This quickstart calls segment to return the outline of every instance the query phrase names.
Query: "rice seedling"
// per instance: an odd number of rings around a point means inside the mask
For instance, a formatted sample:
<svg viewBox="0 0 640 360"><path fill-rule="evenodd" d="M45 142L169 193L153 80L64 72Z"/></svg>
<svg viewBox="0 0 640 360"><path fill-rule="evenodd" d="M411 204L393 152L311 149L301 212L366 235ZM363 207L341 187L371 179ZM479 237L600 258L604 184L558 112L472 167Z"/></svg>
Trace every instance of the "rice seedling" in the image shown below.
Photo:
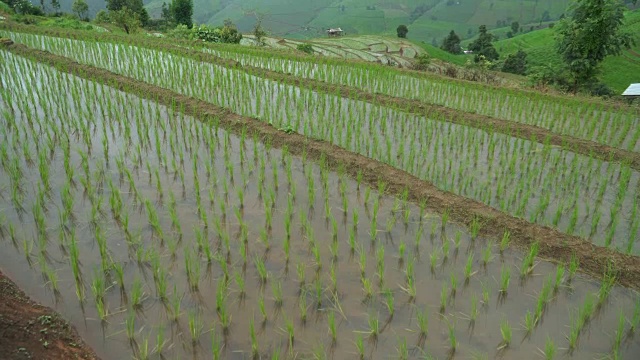
<svg viewBox="0 0 640 360"><path fill-rule="evenodd" d="M521 276L525 277L526 276L530 274L533 270L535 258L537 255L539 247L539 244L536 242L531 245L531 246L528 253L526 255L523 260L522 266L521 269Z"/></svg>
<svg viewBox="0 0 640 360"><path fill-rule="evenodd" d="M502 237L500 244L500 253L503 253L509 245L511 240L510 239L510 235L511 235L509 231L505 231Z"/></svg>
<svg viewBox="0 0 640 360"><path fill-rule="evenodd" d="M556 350L556 346L553 341L552 337L547 336L547 339L545 343L545 347L543 353L545 360L553 360L555 356Z"/></svg>
<svg viewBox="0 0 640 360"><path fill-rule="evenodd" d="M500 280L501 286L500 292L502 295L506 295L508 287L509 287L510 279L510 268L504 265L502 266L501 275L501 282Z"/></svg>
<svg viewBox="0 0 640 360"><path fill-rule="evenodd" d="M356 353L358 354L358 358L360 358L360 360L364 359L364 341L362 337L362 335L358 334L357 336L356 334L356 339L355 343L356 347Z"/></svg>
<svg viewBox="0 0 640 360"><path fill-rule="evenodd" d="M492 260L492 250L493 244L490 240L482 253L483 261L483 265L486 267L488 263Z"/></svg>
<svg viewBox="0 0 640 360"><path fill-rule="evenodd" d="M443 313L444 313L447 304L449 291L448 290L446 283L443 283L440 295L440 312Z"/></svg>
<svg viewBox="0 0 640 360"><path fill-rule="evenodd" d="M327 320L329 329L329 334L333 343L336 343L337 339L337 332L335 320L335 314L333 311L329 311L327 316Z"/></svg>
<svg viewBox="0 0 640 360"><path fill-rule="evenodd" d="M368 325L368 329L367 333L371 338L376 339L380 333L380 324L379 319L377 315L373 313L369 313L368 320L367 318Z"/></svg>
<svg viewBox="0 0 640 360"><path fill-rule="evenodd" d="M136 315L134 311L129 311L127 312L127 316L125 319L125 328L127 337L129 341L133 341L135 337L135 321Z"/></svg>
<svg viewBox="0 0 640 360"><path fill-rule="evenodd" d="M202 334L203 326L201 318L198 312L194 310L188 312L188 326L192 344L198 343L200 338Z"/></svg>
<svg viewBox="0 0 640 360"><path fill-rule="evenodd" d="M579 266L579 260L576 254L574 252L571 257L568 268L569 272L569 276L568 281L572 280Z"/></svg>
<svg viewBox="0 0 640 360"><path fill-rule="evenodd" d="M254 256L254 264L259 277L259 279L263 284L266 283L268 277L268 273L266 269L266 266L263 259L260 257L256 256L255 258Z"/></svg>
<svg viewBox="0 0 640 360"><path fill-rule="evenodd" d="M265 324L268 319L268 315L266 311L266 309L264 295L265 294L261 293L260 294L258 298L258 306L263 319L262 320L263 324L264 322Z"/></svg>
<svg viewBox="0 0 640 360"><path fill-rule="evenodd" d="M409 353L407 345L407 342L405 337L400 338L402 339L398 339L398 348L397 346L398 359L403 360L407 360L409 357Z"/></svg>
<svg viewBox="0 0 640 360"><path fill-rule="evenodd" d="M418 309L416 314L416 318L418 326L419 331L419 335L421 338L425 338L427 336L428 332L428 314L426 310L427 309L422 310Z"/></svg>
<svg viewBox="0 0 640 360"><path fill-rule="evenodd" d="M458 344L455 331L455 321L450 321L447 319L448 332L449 338L450 352L455 353Z"/></svg>
<svg viewBox="0 0 640 360"><path fill-rule="evenodd" d="M503 339L501 347L502 348L508 347L510 345L512 336L512 330L509 324L508 320L504 319L506 320L503 320L500 327L500 331Z"/></svg>
<svg viewBox="0 0 640 360"><path fill-rule="evenodd" d="M214 360L218 360L221 358L221 354L222 346L220 343L219 337L214 328L211 331L211 340L212 346L211 344L212 350L212 359Z"/></svg>
<svg viewBox="0 0 640 360"><path fill-rule="evenodd" d="M281 281L277 280L272 283L272 292L274 297L274 301L276 308L278 308L282 307L283 303L282 289L282 285Z"/></svg>
<svg viewBox="0 0 640 360"><path fill-rule="evenodd" d="M142 308L142 302L144 299L143 285L140 279L136 277L133 282L130 289L129 294L130 294L129 298L132 308L137 309Z"/></svg>
<svg viewBox="0 0 640 360"><path fill-rule="evenodd" d="M536 323L536 317L529 311L528 310L524 318L524 326L527 333L527 335L531 333L535 327Z"/></svg>
<svg viewBox="0 0 640 360"><path fill-rule="evenodd" d="M259 358L260 352L259 345L258 345L254 322L253 318L251 318L249 324L250 333L251 345L251 356L255 359Z"/></svg>
<svg viewBox="0 0 640 360"><path fill-rule="evenodd" d="M473 258L474 257L473 253L470 253L467 259L467 260L464 271L465 278L465 282L469 283L468 282L472 274Z"/></svg>

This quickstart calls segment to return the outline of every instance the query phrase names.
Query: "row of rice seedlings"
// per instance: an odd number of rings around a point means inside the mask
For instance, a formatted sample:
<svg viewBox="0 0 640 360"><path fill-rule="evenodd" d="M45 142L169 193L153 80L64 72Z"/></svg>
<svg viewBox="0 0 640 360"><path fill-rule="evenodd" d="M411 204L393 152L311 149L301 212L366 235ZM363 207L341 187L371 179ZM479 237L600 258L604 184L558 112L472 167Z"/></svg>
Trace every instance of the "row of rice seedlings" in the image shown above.
<svg viewBox="0 0 640 360"><path fill-rule="evenodd" d="M132 301L133 304L137 304L136 307L140 307L143 301L144 293L143 286L141 286L141 282L135 282L130 292L132 299L139 299ZM384 261L379 260L385 258L385 251L383 247L378 247L375 253L377 258L373 263L376 265L376 272L384 274L386 267L384 265ZM443 302L447 303L449 297L450 297L455 293L455 289L457 289L457 279L455 279L455 274L451 273L450 275L451 283L451 290L445 284L443 293L447 299ZM384 300L383 305L387 307L389 314L392 314L395 310L394 301L394 297L392 292L383 292L383 294L386 294ZM222 302L220 308L221 308L219 316L222 319L229 319L227 320L221 320L221 323L226 324L226 329L228 329L230 324L230 315L225 302ZM323 296L325 287L321 281L314 281L316 296L316 300L320 305L323 301ZM379 317L376 315L371 317L370 334L380 334L382 328L379 321L377 321L377 326L375 320ZM158 258L153 251L147 255L143 255L144 258L146 258L152 268L157 267L158 262ZM315 248L318 249L317 242L313 234L313 230L308 230L312 228L307 224L307 229L304 231L307 233L308 241L315 244ZM372 219L377 219L378 210L380 206L379 203L379 198L375 199L373 208L374 208L373 215ZM192 267L198 267L196 258L198 258L198 256L194 254L198 251L190 250L184 250L191 252L194 260ZM95 202L91 205L98 210L100 202L99 197L93 196ZM180 315L180 301L178 301L173 304L178 304L177 307L178 310L173 312ZM452 331L453 344L457 344L455 337L455 331ZM151 206L148 201L144 202L141 202L141 204L145 204L145 207ZM407 274L412 274L414 272L410 270L407 270ZM361 251L360 253L365 255L366 260L366 251ZM407 259L413 259L413 256L409 255ZM240 241L239 244L244 244L246 241ZM154 269L154 274L158 273L158 271ZM257 274L262 273L256 269ZM413 274L408 278L411 279L413 278ZM185 263L185 269L187 268L186 261ZM379 277L384 279L384 275ZM95 238L101 237L103 235L100 235ZM174 294L178 294L177 293L174 289ZM446 223L446 220L443 220L443 223ZM99 307L100 303L95 306ZM91 184L95 184L92 180ZM259 264L259 260L255 262ZM263 264L266 260L262 260ZM455 345L451 347L455 349ZM316 249L316 253L320 254L319 253ZM371 291L372 295L375 292ZM174 299L178 298L179 297L174 297ZM274 202L271 200L266 200L269 201ZM221 203L225 203L222 200ZM243 218L240 215L239 218ZM95 222L98 224L101 222ZM97 229L101 229L99 226ZM185 249L189 249L186 246ZM106 251L105 254L109 254ZM95 240L98 241L103 241L101 240ZM379 205L374 205L377 203ZM330 236L333 238L333 235ZM314 255L315 258L317 255ZM407 265L408 268L410 265ZM96 286L99 288L99 285ZM225 325L222 326L225 328ZM335 270L333 273L335 274ZM108 311L104 313L108 313Z"/></svg>
<svg viewBox="0 0 640 360"><path fill-rule="evenodd" d="M553 222L555 226L560 226L564 206L559 205L555 214L560 214L560 218L551 220L552 214L549 214L550 198L572 198L571 203L575 203L578 199L582 203L587 204L587 214L580 214L580 206L571 206L574 210L567 222L562 222L565 231L572 233L576 231L575 227L578 223L577 219L582 215L591 219L598 218L598 213L592 214L590 209L600 209L601 205L596 200L596 205L591 205L591 197L581 194L587 187L576 187L568 184L576 184L573 175L560 178L561 181L551 181L552 177L548 176L542 177L535 176L536 172L529 172L529 177L516 177L510 185L505 184L513 170L516 161L509 160L507 156L511 159L527 159L526 169L552 169L558 162L559 157L552 154L561 154L565 159L569 153L550 151L550 144L544 144L544 149L541 154L545 157L553 156L551 162L547 159L540 161L531 156L521 156L512 150L502 149L500 145L496 146L489 144L489 150L493 149L497 153L499 164L509 164L509 166L498 166L496 170L505 169L503 176L496 176L497 183L492 191L483 191L477 188L466 189L469 185L466 179L471 179L471 176L453 176L454 182L465 181L456 185L451 183L451 176L444 176L445 171L441 170L435 172L427 166L427 179L435 183L446 190L454 191L462 195L473 197L521 217L527 213L532 214L530 219L539 222L546 224ZM231 71L224 71L211 65L193 63L190 59L177 58L174 56L146 49L127 47L125 51L133 57L146 61L157 62L156 68L163 68L163 66L171 66L176 67L176 71L170 71L174 74L183 71L197 73L201 71L208 76L192 76L194 80L193 87L208 87L207 83L199 83L200 79L211 79L211 72L215 72L214 81L219 81L223 84L234 84L231 91L238 91L242 94L246 93L248 88L253 88L255 93L254 99L261 94L275 94L270 90L260 90L254 87L258 84L246 77ZM406 141L407 134L417 134L423 138L425 121L416 122L410 127L406 126L400 127L394 122L387 122L383 116L381 120L383 128L391 126L391 131L385 131L386 134L392 134L397 137L397 141L387 136L383 145L377 132L370 133L373 141L365 154L402 168L401 164L395 163L395 157L389 155L393 148L405 143L409 150L405 151L403 147L398 150L398 155L408 155L414 161L402 161L411 164L410 172L415 172L425 167L417 166L415 154L422 152L421 148L412 146L414 141ZM357 152L363 152L358 147L360 142L356 141L353 149L348 145L349 141L343 144L341 140L334 139L332 133L335 126L340 126L342 122L329 124L323 123L312 125L303 124L312 132L303 131L307 136L318 137L315 126L318 126L323 138ZM123 69L117 70L151 83L161 81L157 84L164 87L171 86L176 81L168 76L153 76L147 73L143 73L126 64ZM560 194L552 195L545 195L536 208L526 208L532 204L536 203L531 201L532 191L522 191L527 188L539 188L540 184L532 186L524 184L531 181L544 182L544 188L555 187ZM590 174L586 180L588 184L599 184L591 180L593 171L582 171L578 172L576 159L581 156L571 156L571 168L567 169L573 174ZM461 141L452 141L460 131L452 132L448 129L446 138L449 144L463 144L464 150L467 154L471 143L468 138ZM605 234L598 235L598 238L607 238L602 241L607 244L608 239L613 239L614 234L619 230L620 222L613 221L614 227L608 227ZM285 106L269 107L269 109L291 109L292 107L286 105L290 99L288 95L278 90L276 102L283 102ZM322 110L328 106L332 108L336 107L336 100L326 100L322 97L313 95L313 102L320 101L322 106L317 107ZM90 54L83 60L95 65L107 67L112 66L101 61L95 54ZM447 168L451 167L451 163L443 162L436 152L432 161L423 157L426 164L441 164ZM246 102L236 104L240 107L233 110L244 114L253 115L255 111L246 109ZM222 104L221 99L207 97L203 99L225 106L236 106L227 102L229 98ZM471 147L473 156L464 156L459 158L467 158L477 159L478 149L480 148L477 143ZM96 55L113 45L106 44L97 44ZM497 194L513 189L512 196L498 199ZM350 120L342 120L347 128L362 128L353 124L346 126L347 122L359 121L357 117ZM612 215L616 219L620 217L620 211L615 206ZM470 167L468 163L456 168L467 172ZM546 173L550 174L558 172L550 170L537 170L541 174ZM386 146L386 155L382 155L379 151L380 146ZM201 92L188 90L187 94L199 96ZM277 119L283 118L275 113L265 117ZM298 116L307 116L307 113L293 106L299 112ZM495 156L488 156L489 163L493 165ZM587 229L583 228L581 236L588 237ZM432 143L432 141L415 141L415 144ZM628 221L624 226L623 231L632 227ZM419 126L423 130L417 131L407 131ZM351 106L348 112L349 117L355 112ZM306 121L302 118L297 118L294 122L299 123ZM518 140L516 143L532 145L527 142ZM184 90L185 85L181 83L178 90ZM514 142L501 140L503 144L511 144ZM492 138L496 137L500 138L499 134L491 134ZM632 197L627 195L627 204ZM363 111L368 112L367 107L363 106ZM372 125L366 127L372 129L377 126ZM446 125L450 129L459 127ZM240 99L243 95L231 97ZM312 100L302 102L294 100L299 103L307 103ZM468 129L461 134L472 132ZM564 187L562 180L567 181ZM276 126L282 126L282 124L275 123ZM540 217L540 213L548 215ZM634 182L638 176L634 175ZM602 224L595 227L602 228ZM76 45L66 44L70 47ZM592 167L594 163L588 162ZM437 134L436 141L440 138ZM580 163L586 163L581 159ZM71 53L68 49L64 51ZM505 140L509 137L503 136ZM320 114L320 118L325 117ZM473 133L478 133L474 129ZM575 191L567 189L577 189ZM268 86L272 86L266 82ZM402 133L398 132L402 129Z"/></svg>
<svg viewBox="0 0 640 360"><path fill-rule="evenodd" d="M579 101L571 102L533 94L520 94L512 90L486 89L481 85L457 84L432 78L418 78L397 73L392 70L374 65L334 63L329 60L319 64L317 59L311 60L288 56L259 53L247 53L248 49L229 49L225 50L203 48L203 50L225 58L230 58L243 64L322 81L357 87L366 91L386 94L398 97L415 99L432 102L462 110L476 112L478 108L482 114L543 127L569 135L593 139L619 147L624 146L629 150L637 149L640 132L629 130L634 128L635 118L630 114L601 109L594 103L587 104ZM531 106L535 106L537 116L523 116ZM588 125L576 128L574 119L580 119L586 121ZM499 100L495 97L508 97L508 101ZM404 81L397 81L399 75Z"/></svg>

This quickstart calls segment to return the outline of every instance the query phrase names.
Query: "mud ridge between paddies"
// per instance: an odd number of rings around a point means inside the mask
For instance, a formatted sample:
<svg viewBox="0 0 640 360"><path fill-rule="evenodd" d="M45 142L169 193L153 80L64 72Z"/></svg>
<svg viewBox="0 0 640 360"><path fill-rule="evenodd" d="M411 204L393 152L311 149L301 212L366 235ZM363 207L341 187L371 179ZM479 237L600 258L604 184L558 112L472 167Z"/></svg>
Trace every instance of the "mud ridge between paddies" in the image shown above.
<svg viewBox="0 0 640 360"><path fill-rule="evenodd" d="M623 163L640 172L640 153L617 148L593 141L555 133L545 128L463 111L421 101L406 99L378 93L374 94L354 87L329 83L317 80L301 78L297 76L241 64L234 60L226 59L185 46L170 44L153 39L124 38L114 34L102 34L98 37L85 34L69 33L70 38L82 39L89 38L93 41L107 42L111 41L171 53L171 54L242 71L248 74L294 86L392 108L429 118L443 119L448 122L476 128L484 131L501 133L513 137L544 144L549 144L575 153L608 161ZM56 37L64 37L58 32L11 24L0 27L11 30L22 31Z"/></svg>
<svg viewBox="0 0 640 360"><path fill-rule="evenodd" d="M95 360L99 359L92 349L87 346L72 326L51 309L33 302L8 278L0 270L0 359L4 360L23 359L76 359Z"/></svg>
<svg viewBox="0 0 640 360"><path fill-rule="evenodd" d="M78 63L70 59L14 43L4 48L17 55L52 66L59 70L91 81L95 81L167 106L174 106L184 113L206 123L216 119L220 126L236 134L246 131L251 137L255 134L264 142L268 142L277 148L287 147L293 155L304 155L313 160L324 160L334 171L343 166L351 177L356 177L360 171L365 182L377 188L379 180L386 183L388 193L398 196L407 189L410 201L421 202L425 201L429 209L441 214L448 210L450 219L468 226L474 221L479 221L483 224L479 235L491 239L499 239L505 231L511 232L512 244L525 249L535 242L539 242L539 255L549 260L568 263L574 253L578 257L581 271L589 274L598 279L602 278L607 268L614 272L617 282L624 286L640 289L640 257L622 254L610 249L595 245L579 237L569 235L545 226L537 225L509 215L474 200L440 190L430 183L384 163L359 155L327 142L309 138L297 133L287 134L258 119L241 116L221 107L102 69Z"/></svg>

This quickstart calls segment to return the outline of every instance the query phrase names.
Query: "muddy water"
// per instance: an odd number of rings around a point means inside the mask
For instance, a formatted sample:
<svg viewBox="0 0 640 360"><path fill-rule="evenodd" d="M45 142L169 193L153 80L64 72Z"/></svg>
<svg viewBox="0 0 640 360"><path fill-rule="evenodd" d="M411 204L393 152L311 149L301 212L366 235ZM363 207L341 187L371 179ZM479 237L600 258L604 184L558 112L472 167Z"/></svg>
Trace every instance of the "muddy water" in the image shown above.
<svg viewBox="0 0 640 360"><path fill-rule="evenodd" d="M501 345L500 324L506 318L515 332L511 344L502 355L527 357L543 347L548 336L558 347L566 347L571 314L600 285L580 276L570 282L567 278L549 303L541 322L529 338L521 329L525 313L533 308L546 276L555 274L556 265L539 261L533 273L522 282L518 275L523 253L508 250L502 256L494 244L486 267L481 263L487 243L484 238L472 239L467 229L421 211L417 205L380 194L324 167L248 139L242 140L174 111L1 53L8 66L2 70L2 136L9 162L17 161L23 170L24 212L20 215L12 203L12 176L4 165L0 171L3 228L16 229L14 239L5 234L0 242L0 260L4 271L37 300L58 308L105 359L130 358L147 339L151 350L156 346L157 334L164 328L166 343L162 351L167 358L211 358L211 331L213 328L224 343L225 358L250 358L250 320L254 319L260 354L269 357L275 349L288 352L285 319L292 320L295 329L294 354L304 358L323 349L335 359L352 358L356 350L354 343L362 335L367 358L394 358L405 339L412 358L427 354L443 359L449 356L449 324L453 324L458 344L455 357L466 358L477 352L493 359ZM144 284L145 299L137 315L134 346L126 339L125 320L131 306L126 304L116 284L104 296L110 315L100 322L90 287L93 278L116 281L112 270L107 277L100 270L102 260L96 239L96 224L92 224L92 208L102 204L97 222L107 240L109 261L123 266L128 299L137 278ZM638 296L634 292L617 287L581 335L575 358L597 358L611 350L620 310L630 319ZM64 166L64 149L68 135L74 185L68 184L74 197L73 221L64 221L64 227L75 229L87 301L80 307L69 262L69 233L60 240L61 190L70 182ZM205 255L197 253L196 228L220 256L227 256L214 225L218 222L231 239L228 265L231 275L226 301L232 321L229 333L223 337L219 316L216 314L216 292L222 279L222 268L215 259L209 266ZM36 149L40 149L49 161L51 189L46 194L46 242L40 241L33 214L43 182ZM171 321L170 313L158 298L153 279L153 257L159 256L160 268L168 273L168 298L181 298L179 322ZM112 196L109 180L119 189L129 220L129 237L113 218L109 198ZM185 273L184 248L197 258L201 269L198 292L189 290ZM241 254L240 221L235 210L241 208L237 190L243 189L243 210L238 213L247 230L248 255L246 269ZM404 290L407 265L414 259L416 296L412 302ZM189 334L189 312L198 312L203 328L194 347ZM290 259L286 265L284 219L292 195ZM620 354L632 360L640 352L636 336L625 337ZM260 233L265 230L266 209L274 198L272 228L268 235L271 250L267 252ZM373 296L366 301L360 277L360 253L366 258L365 275L373 284ZM140 200L148 200L157 213L163 234L162 242L150 225L148 210ZM417 310L425 310L429 320L425 343L418 342ZM509 268L513 277L505 298L499 298L500 269ZM51 283L42 277L41 268L53 268L59 279L59 295L52 295ZM261 284L253 259L262 257L270 274L266 285ZM376 340L367 334L369 316L378 316L381 330ZM181 236L171 227L170 194L174 194L176 216L182 230ZM338 342L333 344L328 329L328 312L335 312ZM87 194L82 154L86 155L94 195ZM246 294L241 301L234 273L244 274ZM478 299L479 316L470 328L471 297ZM282 285L282 307L276 306L272 286L280 281ZM467 284L464 283L464 265L471 254L473 274ZM395 314L391 317L382 290L393 293ZM306 324L301 322L299 309L302 295L308 304ZM306 270L304 291L301 292L296 267L301 264ZM196 177L206 221L197 213ZM377 258L384 259L384 282L379 286ZM22 143L29 144L35 164L29 166ZM446 307L440 311L440 290L447 285ZM371 226L376 201L380 201L374 237ZM258 299L264 295L267 321L263 323ZM337 282L336 297L332 291L331 268L334 263ZM337 230L337 250L332 250L334 218ZM349 242L353 227L356 251L351 255ZM319 269L311 244L315 242L322 267ZM125 169L130 171L138 196L132 190ZM22 243L32 244L28 262ZM154 173L159 175L163 196L161 197ZM487 303L482 303L483 289L490 295ZM451 277L454 276L457 292L451 292ZM18 84L32 92L16 92ZM317 276L320 285L319 298L315 286ZM432 270L431 255L437 253ZM360 220L354 225L354 211ZM401 262L400 248L406 249Z"/></svg>
<svg viewBox="0 0 640 360"><path fill-rule="evenodd" d="M475 199L516 216L586 238L601 246L613 246L619 251L637 254L640 250L639 235L640 228L638 196L640 174L624 165L612 164L540 144L503 135L450 124L444 119L431 120L410 115L403 112L292 87L247 75L243 73L151 50L104 43L91 44L80 41L49 38L22 34L17 39L93 65L105 67L145 81L227 107L241 114L260 117L278 127L293 129L311 137L324 139L353 151L400 168L435 184L442 189ZM141 70L140 63L154 64ZM119 55L130 61L114 61ZM190 81L183 81L185 74Z"/></svg>

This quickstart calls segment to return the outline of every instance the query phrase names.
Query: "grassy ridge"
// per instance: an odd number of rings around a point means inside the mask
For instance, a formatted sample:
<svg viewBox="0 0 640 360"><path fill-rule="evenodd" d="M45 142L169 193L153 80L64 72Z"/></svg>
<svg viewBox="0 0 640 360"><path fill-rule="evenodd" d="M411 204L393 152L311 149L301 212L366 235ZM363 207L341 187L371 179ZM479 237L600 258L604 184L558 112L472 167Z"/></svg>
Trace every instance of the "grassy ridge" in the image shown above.
<svg viewBox="0 0 640 360"><path fill-rule="evenodd" d="M532 32L496 42L495 47L503 58L521 49L528 53L529 66L560 66L562 60L555 50L554 29L546 29ZM631 50L625 51L619 56L613 56L606 59L602 66L602 81L617 92L622 92L631 82L640 81L637 74L640 74L640 43L639 41ZM624 30L634 34L640 34L640 10L626 12ZM640 41L640 38L635 39Z"/></svg>

